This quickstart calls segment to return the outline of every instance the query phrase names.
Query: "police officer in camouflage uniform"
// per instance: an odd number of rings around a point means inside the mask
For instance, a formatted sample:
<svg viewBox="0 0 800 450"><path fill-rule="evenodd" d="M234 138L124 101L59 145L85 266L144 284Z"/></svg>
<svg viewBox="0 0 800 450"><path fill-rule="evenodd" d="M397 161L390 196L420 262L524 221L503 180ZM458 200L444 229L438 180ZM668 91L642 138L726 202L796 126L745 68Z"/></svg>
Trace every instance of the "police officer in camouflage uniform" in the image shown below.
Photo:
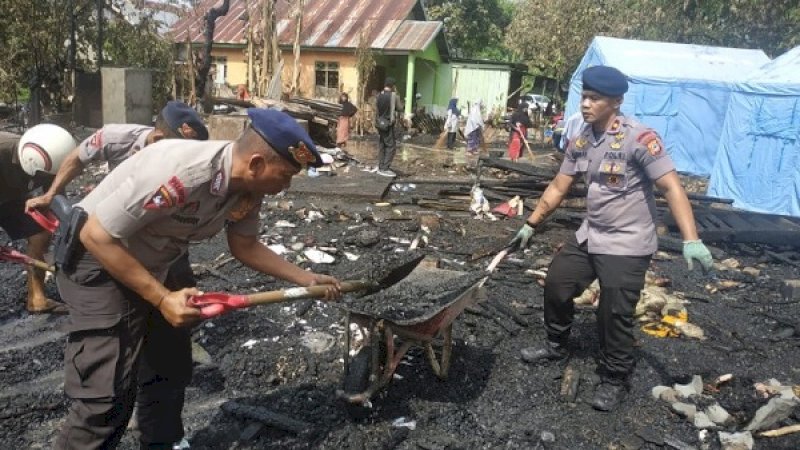
<svg viewBox="0 0 800 450"><path fill-rule="evenodd" d="M328 284L326 299L333 299L341 296L337 279L306 271L275 254L259 241L259 213L263 196L276 194L288 188L292 177L307 166L321 166L321 158L308 134L290 116L274 110L249 109L251 124L236 141L198 142L163 140L129 158L112 172L79 204L90 215L79 236L85 250L76 257L73 271L59 273L57 280L60 293L70 308L70 331L65 352L65 392L73 400L55 447L59 449L113 449L122 437L136 401L141 448L168 449L183 437L182 420L183 388L191 377L191 353L187 340L176 345L171 340L171 327L188 327L201 321L201 312L186 303L190 297L201 293L195 288L171 290L162 283L171 264L185 253L190 242L211 238L227 224L227 239L232 255L254 270L304 286Z"/></svg>
<svg viewBox="0 0 800 450"><path fill-rule="evenodd" d="M587 188L587 215L580 228L554 257L547 275L544 297L544 318L547 341L543 347L522 349L522 359L529 363L564 359L567 355L567 342L574 315L574 300L595 278L599 279L601 291L597 317L599 343L598 370L601 380L590 403L597 410L610 411L616 408L624 396L634 366L633 349L634 310L639 298L651 256L657 249L656 220L657 216L653 190L654 185L663 192L684 239L684 256L691 268L695 259L707 270L712 266L712 257L698 237L691 207L674 166L657 134L632 118L621 115L619 110L628 87L626 77L614 67L595 66L584 70L581 109L586 124L576 139L570 142L559 173L551 183L525 224L512 241L513 245L526 246L538 225L557 208L577 176L584 177Z"/></svg>

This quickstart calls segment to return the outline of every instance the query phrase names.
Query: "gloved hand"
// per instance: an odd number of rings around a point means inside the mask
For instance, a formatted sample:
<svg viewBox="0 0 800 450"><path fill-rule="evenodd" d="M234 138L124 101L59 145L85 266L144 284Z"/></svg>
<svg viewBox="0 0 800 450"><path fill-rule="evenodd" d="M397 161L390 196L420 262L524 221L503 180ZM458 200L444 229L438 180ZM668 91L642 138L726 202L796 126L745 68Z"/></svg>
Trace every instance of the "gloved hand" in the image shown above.
<svg viewBox="0 0 800 450"><path fill-rule="evenodd" d="M689 270L693 270L693 261L697 260L703 268L704 272L708 272L712 267L713 258L707 247L699 239L697 240L684 241L683 252L684 258L687 262Z"/></svg>
<svg viewBox="0 0 800 450"><path fill-rule="evenodd" d="M526 223L517 233L513 239L509 242L508 246L514 251L521 249L527 248L530 240L534 233L535 229Z"/></svg>

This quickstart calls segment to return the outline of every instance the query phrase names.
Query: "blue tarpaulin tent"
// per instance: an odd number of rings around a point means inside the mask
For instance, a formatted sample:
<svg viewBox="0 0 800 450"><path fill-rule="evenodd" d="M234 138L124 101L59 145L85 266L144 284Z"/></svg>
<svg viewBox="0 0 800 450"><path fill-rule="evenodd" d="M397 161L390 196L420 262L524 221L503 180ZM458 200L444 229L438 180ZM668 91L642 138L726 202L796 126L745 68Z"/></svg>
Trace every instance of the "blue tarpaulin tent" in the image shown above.
<svg viewBox="0 0 800 450"><path fill-rule="evenodd" d="M734 206L753 211L796 216L800 217L800 46L751 73L745 82L739 83L730 100L715 164L712 170L708 194L734 199Z"/></svg>
<svg viewBox="0 0 800 450"><path fill-rule="evenodd" d="M584 69L594 65L607 65L619 68L629 79L630 87L622 107L622 113L632 116L659 132L679 171L700 175L709 175L714 164L721 131L733 86L737 82L745 80L749 74L770 61L764 51L647 41L629 40L605 37L595 37L581 61L571 80L566 110L567 116L578 110L582 86L581 77Z"/></svg>

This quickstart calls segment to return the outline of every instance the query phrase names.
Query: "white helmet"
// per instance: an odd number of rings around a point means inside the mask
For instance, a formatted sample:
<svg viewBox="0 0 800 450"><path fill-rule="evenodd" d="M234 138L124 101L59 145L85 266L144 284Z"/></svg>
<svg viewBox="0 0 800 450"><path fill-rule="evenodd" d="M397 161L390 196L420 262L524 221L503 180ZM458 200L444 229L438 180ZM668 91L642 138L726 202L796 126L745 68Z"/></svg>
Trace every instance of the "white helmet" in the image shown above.
<svg viewBox="0 0 800 450"><path fill-rule="evenodd" d="M28 175L33 176L40 171L55 175L65 157L77 146L77 142L69 132L55 124L40 124L31 128L24 133L18 144L18 157L21 167Z"/></svg>

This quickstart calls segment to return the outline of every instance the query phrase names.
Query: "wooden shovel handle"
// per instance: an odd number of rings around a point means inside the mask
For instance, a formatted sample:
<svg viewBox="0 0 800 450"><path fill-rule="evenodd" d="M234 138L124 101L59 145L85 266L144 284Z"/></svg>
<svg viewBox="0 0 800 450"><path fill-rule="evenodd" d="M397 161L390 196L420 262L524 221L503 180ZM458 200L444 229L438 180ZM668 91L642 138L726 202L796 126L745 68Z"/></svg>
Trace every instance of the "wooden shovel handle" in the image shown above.
<svg viewBox="0 0 800 450"><path fill-rule="evenodd" d="M248 300L250 305L257 305L281 302L288 300L295 300L315 298L323 298L330 285L314 285L316 286L289 288L276 291L271 291L247 295ZM341 292L345 293L359 291L377 287L374 282L362 280L341 281Z"/></svg>

